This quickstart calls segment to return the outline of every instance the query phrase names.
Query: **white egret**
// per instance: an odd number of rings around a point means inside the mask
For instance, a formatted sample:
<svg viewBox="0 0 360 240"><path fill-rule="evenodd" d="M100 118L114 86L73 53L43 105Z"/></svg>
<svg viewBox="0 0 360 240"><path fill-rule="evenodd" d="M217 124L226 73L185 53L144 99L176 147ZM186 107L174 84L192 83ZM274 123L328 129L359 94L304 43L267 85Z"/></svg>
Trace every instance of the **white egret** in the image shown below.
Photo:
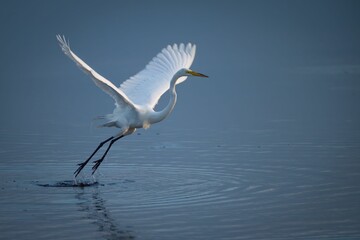
<svg viewBox="0 0 360 240"><path fill-rule="evenodd" d="M147 128L152 124L162 121L172 112L177 100L177 95L175 89L176 85L186 80L187 76L207 77L207 76L189 69L195 57L196 46L189 43L185 46L184 44L169 46L165 48L147 64L146 68L141 71L124 82L118 87L95 71L76 55L71 50L69 45L64 36L56 35L57 39L63 52L71 59L86 73L90 75L96 85L112 97L115 101L115 108L112 114L107 114L104 118L109 121L101 126L107 127L115 127L120 128L119 133L101 142L88 159L79 164L78 168L74 173L76 177L96 153L105 143L110 142L102 157L94 162L92 174L95 172L104 159L112 145L121 138L135 132L137 128ZM166 107L160 111L155 111L154 108L160 98L167 90L170 94L170 100Z"/></svg>

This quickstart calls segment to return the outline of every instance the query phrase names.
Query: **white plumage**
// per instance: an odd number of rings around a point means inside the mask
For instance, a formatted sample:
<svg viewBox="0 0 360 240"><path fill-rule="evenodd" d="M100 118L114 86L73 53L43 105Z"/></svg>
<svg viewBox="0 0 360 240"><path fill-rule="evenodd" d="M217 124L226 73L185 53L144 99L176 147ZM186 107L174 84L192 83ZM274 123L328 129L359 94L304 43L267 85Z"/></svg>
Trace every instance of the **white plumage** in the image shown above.
<svg viewBox="0 0 360 240"><path fill-rule="evenodd" d="M106 142L110 141L108 148L100 159L96 161L93 167L93 174L103 160L113 143L124 136L131 134L138 128L147 128L152 124L159 122L166 118L172 111L176 103L177 97L175 89L176 84L183 82L189 76L208 77L204 75L196 72L189 69L195 57L196 46L189 43L185 46L184 44L168 46L161 51L157 56L152 59L144 69L121 84L119 88L95 71L76 55L70 48L69 44L64 37L56 36L60 44L62 51L71 59L86 73L90 75L95 84L114 99L116 107L112 114L105 115L109 122L103 125L106 127L116 127L120 128L120 132L101 143L87 160L80 164L79 168L75 171L76 177L94 155ZM168 105L161 111L155 113L154 108L160 98L169 89L170 99Z"/></svg>
<svg viewBox="0 0 360 240"><path fill-rule="evenodd" d="M155 57L148 64L144 69L121 84L120 88L135 104L142 105L146 105L152 108L154 108L160 98L169 88L171 79L176 72L183 68L190 68L191 65L195 57L196 46L189 43L185 46L181 43L179 47L175 44L164 49ZM176 85L186 80L186 75L177 80Z"/></svg>
<svg viewBox="0 0 360 240"><path fill-rule="evenodd" d="M172 46L169 45L159 53L147 64L145 68L135 75L131 77L122 83L119 88L98 73L89 66L73 52L72 52L68 43L64 37L57 35L57 38L64 53L71 59L86 73L92 77L96 85L112 97L113 97L117 105L124 106L124 102L127 106L127 104L148 106L154 108L161 96L169 89L171 79L176 72L183 68L190 68L191 65L195 57L196 46L189 43L185 46L182 42L179 46L175 44ZM188 77L184 76L177 80L176 84L182 83Z"/></svg>

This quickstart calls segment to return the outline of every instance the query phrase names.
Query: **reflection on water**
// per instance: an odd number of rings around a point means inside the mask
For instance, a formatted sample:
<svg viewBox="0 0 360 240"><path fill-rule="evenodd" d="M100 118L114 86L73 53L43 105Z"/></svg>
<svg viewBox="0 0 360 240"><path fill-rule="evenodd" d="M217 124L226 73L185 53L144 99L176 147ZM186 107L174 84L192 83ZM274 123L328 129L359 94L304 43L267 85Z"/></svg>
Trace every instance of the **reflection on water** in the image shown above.
<svg viewBox="0 0 360 240"><path fill-rule="evenodd" d="M98 186L95 186L93 190L95 191L89 195L84 192L80 192L76 194L75 198L79 200L78 207L79 205L79 211L85 213L85 219L92 220L91 223L97 227L97 231L101 232L104 239L111 240L129 240L135 238L130 226L124 226L121 228L118 222L111 217L111 213L109 211L106 207L106 202L101 196L100 190Z"/></svg>
<svg viewBox="0 0 360 240"><path fill-rule="evenodd" d="M103 136L80 136L25 134L15 135L2 132L1 142L0 183L0 229L3 239L26 239L30 235L37 239L144 239L273 239L310 238L317 239L360 238L360 214L358 204L360 200L360 164L357 159L360 154L360 135L353 131L324 132L318 133L272 128L252 131L224 130L220 132L175 130L158 133L149 131L136 137L130 137L114 146L108 157L101 167L95 181L91 177L91 169L85 169L81 188L70 180L77 163L83 160Z"/></svg>

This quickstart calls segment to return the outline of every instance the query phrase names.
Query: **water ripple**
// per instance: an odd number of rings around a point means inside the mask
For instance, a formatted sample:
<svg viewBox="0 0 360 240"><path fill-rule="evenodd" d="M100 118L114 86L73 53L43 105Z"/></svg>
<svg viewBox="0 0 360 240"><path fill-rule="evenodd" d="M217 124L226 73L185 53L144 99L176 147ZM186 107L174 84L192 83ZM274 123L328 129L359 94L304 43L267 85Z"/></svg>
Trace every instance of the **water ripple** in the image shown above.
<svg viewBox="0 0 360 240"><path fill-rule="evenodd" d="M134 181L129 182L120 186L119 195L126 190L127 196L131 198L131 206L127 205L126 208L128 210L132 207L137 209L142 208L165 208L182 207L188 205L194 206L199 205L213 204L232 201L229 197L231 192L237 191L242 184L240 177L222 171L211 168L193 168L182 166L144 164L140 166L131 164L121 165L121 170ZM121 181L121 178L108 178L106 182Z"/></svg>
<svg viewBox="0 0 360 240"><path fill-rule="evenodd" d="M218 133L216 139L207 134L200 139L188 132L182 140L170 134L161 136L159 142L144 134L138 141L132 138L114 146L93 181L89 167L85 168L84 175L76 184L71 178L77 163L87 157L97 139L85 137L72 137L70 142L67 137L34 135L22 136L19 142L19 136L7 135L0 140L1 165L0 198L1 213L0 218L2 233L10 239L26 238L32 232L38 232L37 239L53 239L60 234L63 239L75 239L79 234L86 239L278 239L305 238L309 239L358 238L360 234L359 208L360 190L357 183L360 176L358 159L360 142L322 139L303 139L291 140L277 136L275 131L230 133ZM20 222L26 227L17 231ZM244 140L238 140L240 134ZM44 227L49 231L41 231Z"/></svg>

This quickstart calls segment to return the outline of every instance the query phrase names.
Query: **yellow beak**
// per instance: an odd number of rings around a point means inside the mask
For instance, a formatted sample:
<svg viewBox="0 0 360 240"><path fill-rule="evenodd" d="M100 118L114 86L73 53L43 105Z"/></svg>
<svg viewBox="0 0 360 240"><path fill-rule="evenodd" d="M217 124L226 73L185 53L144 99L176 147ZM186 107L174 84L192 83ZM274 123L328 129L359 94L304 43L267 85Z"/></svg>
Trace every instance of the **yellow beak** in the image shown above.
<svg viewBox="0 0 360 240"><path fill-rule="evenodd" d="M192 75L195 76L200 77L204 77L208 78L209 77L205 75L191 70L188 70L187 72Z"/></svg>

